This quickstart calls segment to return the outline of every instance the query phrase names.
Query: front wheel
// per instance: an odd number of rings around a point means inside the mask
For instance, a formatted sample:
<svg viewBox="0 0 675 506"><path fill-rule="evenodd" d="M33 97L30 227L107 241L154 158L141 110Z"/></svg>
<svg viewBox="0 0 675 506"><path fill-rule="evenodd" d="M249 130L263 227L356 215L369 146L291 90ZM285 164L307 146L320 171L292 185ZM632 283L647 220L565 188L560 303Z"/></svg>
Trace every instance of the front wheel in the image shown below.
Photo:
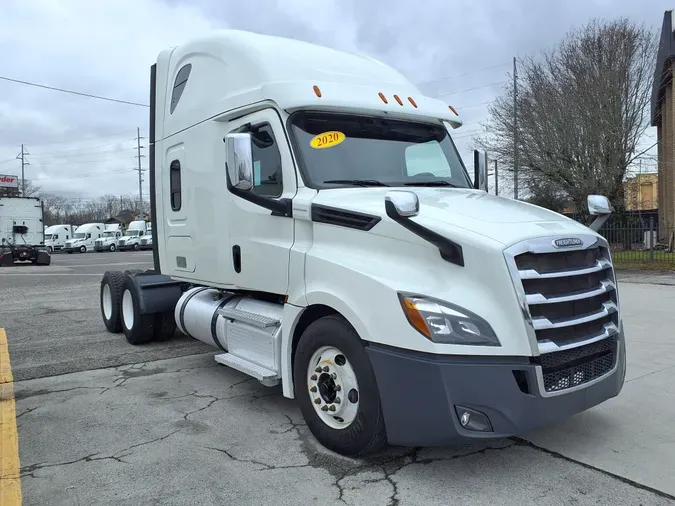
<svg viewBox="0 0 675 506"><path fill-rule="evenodd" d="M340 316L330 315L313 322L304 332L297 346L294 363L294 379L296 395L301 411L309 429L317 440L328 449L349 457L365 456L381 450L386 444L386 434L378 389L374 373L361 339L352 327Z"/></svg>
<svg viewBox="0 0 675 506"><path fill-rule="evenodd" d="M49 246L48 245L47 250L50 254L52 254L54 250L53 251L53 247Z"/></svg>
<svg viewBox="0 0 675 506"><path fill-rule="evenodd" d="M87 249L84 245L79 248L80 253L86 253Z"/></svg>
<svg viewBox="0 0 675 506"><path fill-rule="evenodd" d="M111 244L109 247L109 251L112 252L116 251L117 248L115 244Z"/></svg>
<svg viewBox="0 0 675 506"><path fill-rule="evenodd" d="M133 249L134 251L138 251L139 249L139 244L137 243L133 245Z"/></svg>

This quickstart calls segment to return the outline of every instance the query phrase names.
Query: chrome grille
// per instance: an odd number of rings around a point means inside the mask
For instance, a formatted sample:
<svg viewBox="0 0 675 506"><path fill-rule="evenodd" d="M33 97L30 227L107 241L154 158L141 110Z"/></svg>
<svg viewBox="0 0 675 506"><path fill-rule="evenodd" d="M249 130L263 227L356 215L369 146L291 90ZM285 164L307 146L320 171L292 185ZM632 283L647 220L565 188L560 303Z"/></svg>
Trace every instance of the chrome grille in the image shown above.
<svg viewBox="0 0 675 506"><path fill-rule="evenodd" d="M583 361L573 355L596 345L608 346L616 342L619 326L619 304L615 277L608 246L603 240L591 235L574 235L583 242L579 246L564 248L555 247L554 241L567 236L557 236L525 241L506 250L507 261L516 290L520 298L523 312L533 345L537 346L540 354L544 384L547 392L559 391L579 386L607 373L613 369L617 353L606 350L601 356L588 355Z"/></svg>

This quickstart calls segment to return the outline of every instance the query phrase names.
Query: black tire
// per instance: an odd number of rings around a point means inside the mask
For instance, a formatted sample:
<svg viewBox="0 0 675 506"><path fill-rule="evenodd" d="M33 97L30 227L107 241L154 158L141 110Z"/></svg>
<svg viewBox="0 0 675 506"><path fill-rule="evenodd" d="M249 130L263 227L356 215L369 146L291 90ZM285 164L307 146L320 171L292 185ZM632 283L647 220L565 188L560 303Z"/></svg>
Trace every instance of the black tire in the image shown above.
<svg viewBox="0 0 675 506"><path fill-rule="evenodd" d="M112 333L118 333L122 332L121 308L122 288L124 280L124 276L122 272L118 271L106 271L104 274L100 284L100 305L101 315L107 330ZM104 287L108 285L112 302L112 306L110 314L110 318L106 318L103 301L104 295Z"/></svg>
<svg viewBox="0 0 675 506"><path fill-rule="evenodd" d="M49 246L48 245L47 251L51 254L52 254L54 250L53 251L53 247Z"/></svg>
<svg viewBox="0 0 675 506"><path fill-rule="evenodd" d="M170 340L174 335L177 328L173 312L166 312L162 313L156 313L155 316L154 341L163 342Z"/></svg>
<svg viewBox="0 0 675 506"><path fill-rule="evenodd" d="M145 344L153 340L155 323L155 314L140 315L139 296L133 279L133 275L125 274L122 289L121 319L122 325L122 329L128 342L133 345L138 345ZM133 324L129 329L124 319L124 297L127 290L131 297L133 309Z"/></svg>
<svg viewBox="0 0 675 506"><path fill-rule="evenodd" d="M85 245L82 245L79 249L80 253L86 253L87 249Z"/></svg>
<svg viewBox="0 0 675 506"><path fill-rule="evenodd" d="M128 269L124 271L125 276L126 275L134 275L145 272L143 269Z"/></svg>
<svg viewBox="0 0 675 506"><path fill-rule="evenodd" d="M133 249L134 251L138 251L140 247L138 243L137 243L133 245Z"/></svg>
<svg viewBox="0 0 675 506"><path fill-rule="evenodd" d="M117 248L115 244L114 243L109 246L109 251L112 252L116 251Z"/></svg>
<svg viewBox="0 0 675 506"><path fill-rule="evenodd" d="M293 369L296 399L309 429L316 439L325 447L339 454L351 457L360 457L375 453L383 449L387 443L386 434L378 387L372 367L360 337L344 318L337 315L329 315L313 322L303 333L296 349ZM315 410L306 383L307 368L314 351L323 346L334 346L344 354L355 372L359 387L358 397L359 403L358 411L354 420L350 425L342 429L335 429L323 422Z"/></svg>
<svg viewBox="0 0 675 506"><path fill-rule="evenodd" d="M45 266L49 266L51 263L51 256L48 252L44 251L38 251L36 255L36 258L34 262L35 264Z"/></svg>

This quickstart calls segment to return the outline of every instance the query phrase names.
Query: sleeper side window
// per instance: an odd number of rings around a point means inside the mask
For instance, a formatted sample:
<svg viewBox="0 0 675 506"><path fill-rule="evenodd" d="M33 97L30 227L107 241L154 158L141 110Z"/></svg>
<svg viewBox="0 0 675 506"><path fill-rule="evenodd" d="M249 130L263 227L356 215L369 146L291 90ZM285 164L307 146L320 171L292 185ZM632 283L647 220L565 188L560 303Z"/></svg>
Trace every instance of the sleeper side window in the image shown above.
<svg viewBox="0 0 675 506"><path fill-rule="evenodd" d="M176 77L173 88L170 106L170 114L173 113L179 101L187 83L192 68L192 64L188 63L180 69Z"/></svg>

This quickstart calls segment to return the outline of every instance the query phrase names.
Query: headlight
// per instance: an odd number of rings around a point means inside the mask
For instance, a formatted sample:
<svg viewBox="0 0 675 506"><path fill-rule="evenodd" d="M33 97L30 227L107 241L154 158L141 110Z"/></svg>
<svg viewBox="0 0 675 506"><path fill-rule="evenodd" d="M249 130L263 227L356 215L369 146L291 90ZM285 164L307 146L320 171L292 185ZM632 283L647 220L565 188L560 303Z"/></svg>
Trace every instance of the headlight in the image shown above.
<svg viewBox="0 0 675 506"><path fill-rule="evenodd" d="M411 326L431 341L435 343L486 346L501 346L500 342L489 324L479 316L463 308L441 301L411 294L398 294L404 312Z"/></svg>

